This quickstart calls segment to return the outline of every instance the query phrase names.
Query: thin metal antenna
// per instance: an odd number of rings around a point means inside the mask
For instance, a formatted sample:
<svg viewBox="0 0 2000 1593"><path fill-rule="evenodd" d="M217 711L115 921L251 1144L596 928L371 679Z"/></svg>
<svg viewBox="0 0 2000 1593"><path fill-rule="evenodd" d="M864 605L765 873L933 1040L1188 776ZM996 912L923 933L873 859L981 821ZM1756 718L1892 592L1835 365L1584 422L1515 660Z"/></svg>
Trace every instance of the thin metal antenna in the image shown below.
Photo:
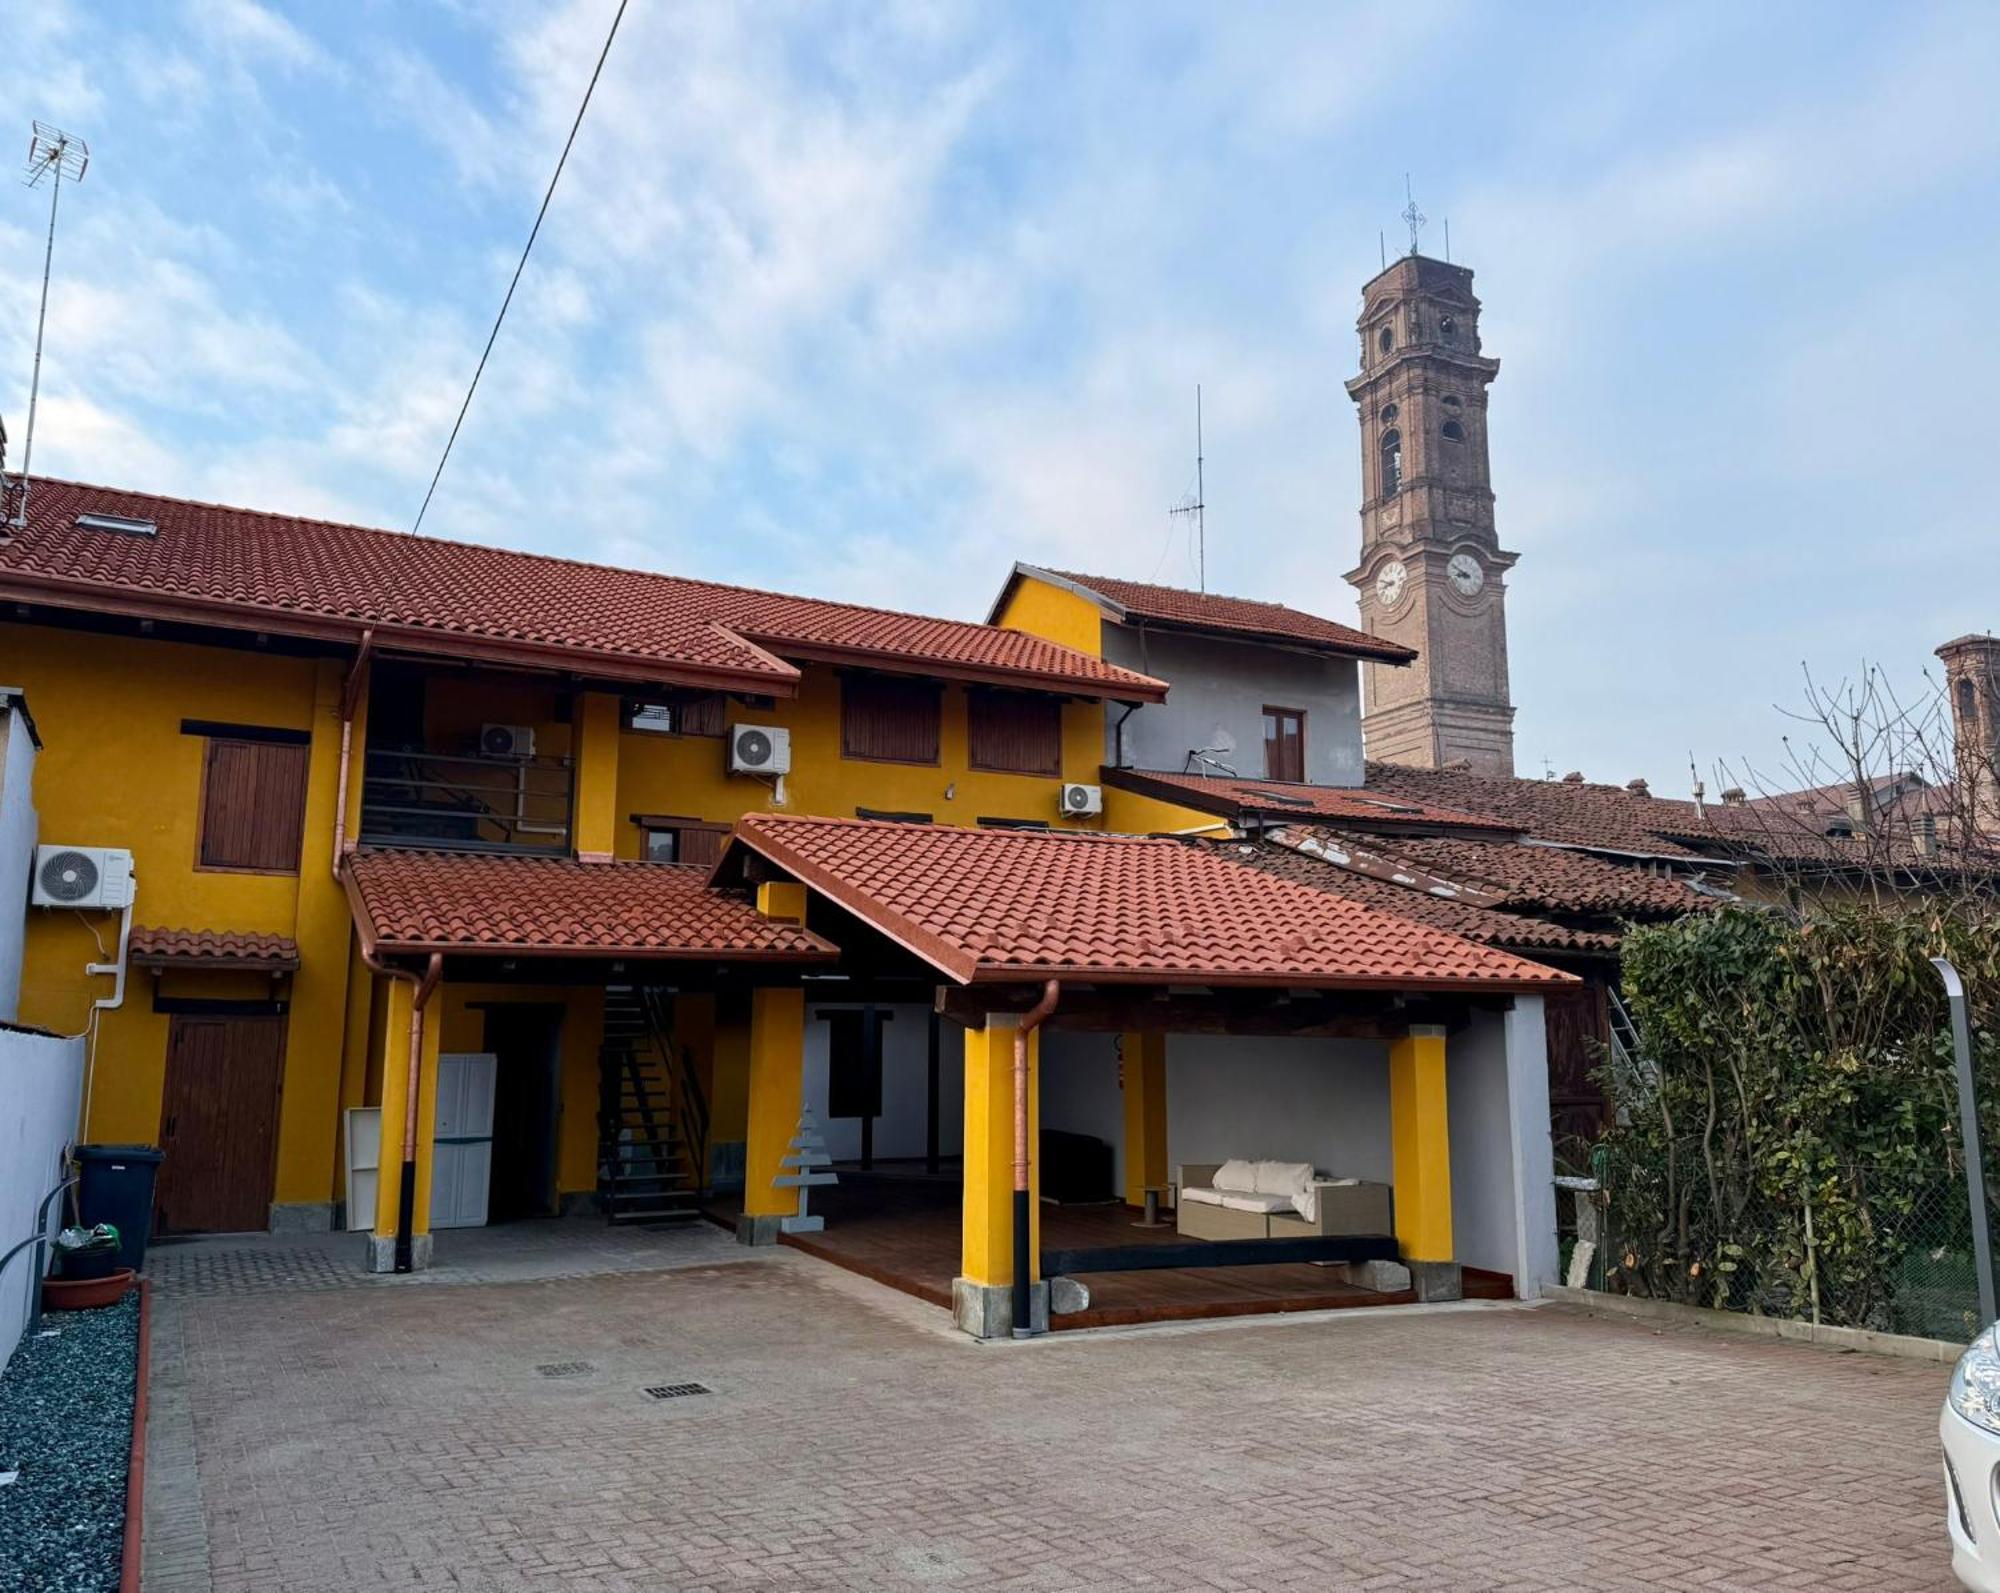
<svg viewBox="0 0 2000 1593"><path fill-rule="evenodd" d="M33 359L30 396L16 506L12 522L14 527L25 527L47 307L52 270L52 259L61 184L66 176L73 183L81 180L88 166L89 154L86 142L34 120L24 180L26 186L36 188L45 176L51 178L51 205Z"/></svg>
<svg viewBox="0 0 2000 1593"><path fill-rule="evenodd" d="M1443 231L1444 257L1446 263L1450 263L1451 255L1449 220L1446 216L1442 221Z"/></svg>
<svg viewBox="0 0 2000 1593"><path fill-rule="evenodd" d="M1408 225L1410 232L1410 256L1416 256L1419 251L1419 235L1421 227L1427 223L1428 218L1419 210L1414 201L1409 174L1406 172L1406 198L1408 202L1404 211L1400 213L1400 218Z"/></svg>
<svg viewBox="0 0 2000 1593"><path fill-rule="evenodd" d="M1378 230L1378 246L1380 253L1382 269L1386 270L1386 237L1384 232Z"/></svg>
<svg viewBox="0 0 2000 1593"><path fill-rule="evenodd" d="M1195 525L1197 540L1199 590L1205 593L1205 503L1203 430L1201 385L1197 383L1196 396L1197 445L1197 479L1194 493L1170 509L1170 517L1192 516Z"/></svg>

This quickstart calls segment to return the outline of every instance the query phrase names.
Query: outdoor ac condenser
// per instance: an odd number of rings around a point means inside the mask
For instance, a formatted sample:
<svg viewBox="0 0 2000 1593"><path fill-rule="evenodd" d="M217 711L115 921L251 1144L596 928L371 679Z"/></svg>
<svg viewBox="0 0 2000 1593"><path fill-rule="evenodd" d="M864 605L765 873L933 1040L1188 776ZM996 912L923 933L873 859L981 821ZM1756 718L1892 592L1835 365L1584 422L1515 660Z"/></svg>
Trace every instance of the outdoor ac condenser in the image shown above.
<svg viewBox="0 0 2000 1593"><path fill-rule="evenodd" d="M42 907L66 907L97 910L122 910L132 902L132 854L126 849L42 845L38 847L31 891L31 904Z"/></svg>
<svg viewBox="0 0 2000 1593"><path fill-rule="evenodd" d="M732 773L782 776L790 772L790 742L788 728L739 724L729 729L729 768Z"/></svg>

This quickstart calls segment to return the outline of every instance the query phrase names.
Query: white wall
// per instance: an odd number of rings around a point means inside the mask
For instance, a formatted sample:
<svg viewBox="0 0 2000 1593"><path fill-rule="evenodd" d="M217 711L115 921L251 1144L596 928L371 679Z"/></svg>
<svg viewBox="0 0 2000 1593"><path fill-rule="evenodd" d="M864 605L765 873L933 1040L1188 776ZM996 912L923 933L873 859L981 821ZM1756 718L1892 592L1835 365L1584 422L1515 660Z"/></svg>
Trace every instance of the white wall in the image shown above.
<svg viewBox="0 0 2000 1593"><path fill-rule="evenodd" d="M84 1047L81 1038L61 1038L0 1026L0 1253L33 1231L38 1203L59 1178L60 1153L74 1136L81 1100ZM0 1368L11 1354L26 1317L29 1287L37 1287L31 1250L15 1258L0 1275Z"/></svg>
<svg viewBox="0 0 2000 1593"><path fill-rule="evenodd" d="M21 711L0 695L0 1023L17 1019L29 887L37 830L37 817L33 802L34 739Z"/></svg>
<svg viewBox="0 0 2000 1593"><path fill-rule="evenodd" d="M930 1008L921 1004L883 1005L883 1112L874 1123L874 1154L877 1159L923 1157L926 1149L926 1065ZM860 1010L858 1003L814 1000L808 989L804 1041L804 1102L822 1119L830 1155L839 1162L859 1159L861 1140L860 1119L828 1119L830 1025L818 1017L823 1011ZM960 1155L963 1141L963 1030L947 1019L940 1024L939 1133L941 1155Z"/></svg>
<svg viewBox="0 0 2000 1593"><path fill-rule="evenodd" d="M1386 1044L1377 1041L1175 1034L1167 1044L1168 1149L1170 1170L1188 1162L1218 1162L1233 1157L1307 1161L1330 1176L1389 1181L1392 1169Z"/></svg>
<svg viewBox="0 0 2000 1593"><path fill-rule="evenodd" d="M1506 1013L1475 1012L1471 1024L1449 1040L1447 1054L1447 1103L1451 1147L1454 1244L1457 1258L1462 1264L1510 1274L1521 1298L1537 1297L1542 1283L1554 1280L1557 1253L1543 1004L1539 997L1520 997Z"/></svg>

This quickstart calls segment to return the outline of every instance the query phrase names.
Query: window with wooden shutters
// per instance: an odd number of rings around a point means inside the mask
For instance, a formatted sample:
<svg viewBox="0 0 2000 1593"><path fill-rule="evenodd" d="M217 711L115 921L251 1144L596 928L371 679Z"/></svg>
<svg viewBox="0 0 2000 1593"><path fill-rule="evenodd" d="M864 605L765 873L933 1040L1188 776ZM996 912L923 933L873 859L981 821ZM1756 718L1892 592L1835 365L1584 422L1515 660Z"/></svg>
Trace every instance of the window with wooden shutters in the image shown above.
<svg viewBox="0 0 2000 1593"><path fill-rule="evenodd" d="M704 693L687 697L678 704L677 728L682 735L720 737L726 733L727 700L721 693Z"/></svg>
<svg viewBox="0 0 2000 1593"><path fill-rule="evenodd" d="M199 858L201 867L279 873L296 873L301 852L309 747L303 736L299 740L210 736L206 744Z"/></svg>
<svg viewBox="0 0 2000 1593"><path fill-rule="evenodd" d="M719 859L733 828L727 824L662 815L633 815L634 821L643 832L644 842L643 856L649 861L710 867Z"/></svg>
<svg viewBox="0 0 2000 1593"><path fill-rule="evenodd" d="M1061 703L1058 698L1033 693L975 690L968 693L969 765L978 769L1055 777L1061 773Z"/></svg>
<svg viewBox="0 0 2000 1593"><path fill-rule="evenodd" d="M1299 710L1266 706L1263 711L1265 746L1265 778L1276 781L1302 783L1305 778L1304 737L1305 713Z"/></svg>
<svg viewBox="0 0 2000 1593"><path fill-rule="evenodd" d="M941 707L939 686L934 682L896 677L852 674L842 677L842 753L849 758L935 765L939 760Z"/></svg>

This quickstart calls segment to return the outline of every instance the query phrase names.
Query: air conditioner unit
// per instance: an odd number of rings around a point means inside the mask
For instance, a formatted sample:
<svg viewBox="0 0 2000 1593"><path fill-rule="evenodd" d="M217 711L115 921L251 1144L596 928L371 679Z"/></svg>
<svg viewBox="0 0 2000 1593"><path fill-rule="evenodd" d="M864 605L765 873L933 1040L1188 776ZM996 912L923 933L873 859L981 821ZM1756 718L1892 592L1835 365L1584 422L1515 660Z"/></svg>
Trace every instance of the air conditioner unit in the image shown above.
<svg viewBox="0 0 2000 1593"><path fill-rule="evenodd" d="M480 751L483 756L494 758L512 758L525 760L533 757L535 740L533 726L487 724L482 727L480 735Z"/></svg>
<svg viewBox="0 0 2000 1593"><path fill-rule="evenodd" d="M133 894L132 853L123 849L38 845L30 900L35 906L117 910L130 906Z"/></svg>
<svg viewBox="0 0 2000 1593"><path fill-rule="evenodd" d="M729 768L732 773L767 775L789 774L791 761L789 729L778 727L738 724L729 729Z"/></svg>
<svg viewBox="0 0 2000 1593"><path fill-rule="evenodd" d="M1102 787L1093 784L1063 783L1060 792L1060 808L1063 815L1074 817L1100 814L1102 810Z"/></svg>

